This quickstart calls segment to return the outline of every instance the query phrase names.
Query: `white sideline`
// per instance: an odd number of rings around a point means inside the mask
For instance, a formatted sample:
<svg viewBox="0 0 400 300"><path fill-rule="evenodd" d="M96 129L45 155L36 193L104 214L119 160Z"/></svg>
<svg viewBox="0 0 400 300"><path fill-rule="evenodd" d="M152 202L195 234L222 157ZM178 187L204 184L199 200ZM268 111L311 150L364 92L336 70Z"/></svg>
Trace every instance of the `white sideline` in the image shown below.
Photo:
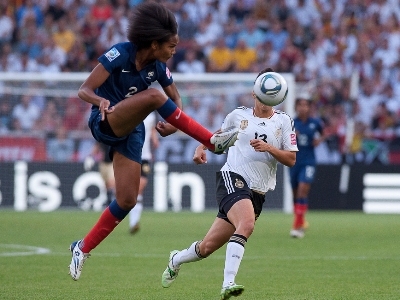
<svg viewBox="0 0 400 300"><path fill-rule="evenodd" d="M51 253L51 250L46 248L31 246L27 245L9 244L0 244L0 257L21 256L36 255L40 255L47 254ZM11 249L16 249L16 251L2 252L1 251L2 248Z"/></svg>

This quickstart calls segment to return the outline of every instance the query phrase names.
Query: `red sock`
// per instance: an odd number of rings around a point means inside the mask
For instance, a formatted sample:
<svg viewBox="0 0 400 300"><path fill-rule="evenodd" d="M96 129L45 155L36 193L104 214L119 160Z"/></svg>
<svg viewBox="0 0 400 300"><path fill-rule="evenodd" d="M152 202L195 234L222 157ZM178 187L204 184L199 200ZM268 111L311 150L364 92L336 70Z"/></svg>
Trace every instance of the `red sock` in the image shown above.
<svg viewBox="0 0 400 300"><path fill-rule="evenodd" d="M305 220L304 216L307 211L308 207L308 204L305 204L295 203L294 208L294 212L295 216L293 226L294 229L302 228L304 224Z"/></svg>
<svg viewBox="0 0 400 300"><path fill-rule="evenodd" d="M164 119L169 123L195 139L211 150L215 149L214 145L210 143L210 138L212 137L213 133L212 133L200 124L190 117L184 113L181 109L177 108L172 114Z"/></svg>
<svg viewBox="0 0 400 300"><path fill-rule="evenodd" d="M119 220L114 216L113 216L110 211L108 206L103 212L98 221L86 236L83 240L83 245L81 250L85 253L89 253L92 250L104 240L114 229L118 225L121 220Z"/></svg>

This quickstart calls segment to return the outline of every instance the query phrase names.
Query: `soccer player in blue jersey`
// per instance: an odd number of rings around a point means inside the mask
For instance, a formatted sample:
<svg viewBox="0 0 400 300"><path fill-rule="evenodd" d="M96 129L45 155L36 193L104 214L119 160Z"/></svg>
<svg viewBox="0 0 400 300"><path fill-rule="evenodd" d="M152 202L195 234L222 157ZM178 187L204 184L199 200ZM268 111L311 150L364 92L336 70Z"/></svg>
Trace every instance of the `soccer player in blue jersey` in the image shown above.
<svg viewBox="0 0 400 300"><path fill-rule="evenodd" d="M95 139L111 147L109 155L112 157L114 170L116 199L105 209L97 222L84 238L69 245L72 255L69 271L74 280L78 280L84 263L94 248L101 243L128 214L135 205L137 200L141 171L141 153L145 134L143 121L151 112L156 110L166 122L157 123L156 128L162 137L175 132L179 129L200 142L213 152L220 153L235 142L238 132L238 128L230 128L222 132L213 134L183 112L181 99L170 72L166 66L166 61L175 54L179 39L177 33L177 23L173 13L160 4L153 2L145 2L135 7L129 25L127 42L114 45L98 59L99 63L80 87L78 94L81 99L93 105L88 124ZM165 93L149 87L153 81L158 81Z"/></svg>
<svg viewBox="0 0 400 300"><path fill-rule="evenodd" d="M295 165L290 170L290 176L294 202L294 220L290 235L295 238L303 238L305 229L308 226L305 220L305 215L308 209L308 197L312 181L313 183L315 177L316 161L314 150L317 145L323 140L323 124L320 119L311 117L311 101L304 97L296 99L295 107L297 115L294 120L294 124L296 132L298 149L297 157Z"/></svg>

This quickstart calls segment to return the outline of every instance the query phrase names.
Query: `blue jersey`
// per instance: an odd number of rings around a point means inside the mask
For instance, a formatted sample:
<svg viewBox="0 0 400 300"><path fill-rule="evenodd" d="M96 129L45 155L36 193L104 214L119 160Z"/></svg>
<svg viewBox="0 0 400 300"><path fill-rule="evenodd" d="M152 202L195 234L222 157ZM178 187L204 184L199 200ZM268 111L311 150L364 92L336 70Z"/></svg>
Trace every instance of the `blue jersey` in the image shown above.
<svg viewBox="0 0 400 300"><path fill-rule="evenodd" d="M158 81L162 87L166 87L173 83L173 79L170 72L165 63L156 60L152 63L145 66L142 70L138 71L135 66L135 61L137 48L131 41L114 45L111 49L104 53L98 60L110 74L106 81L95 91L96 94L110 101L110 106L113 106L124 99L144 90L146 90L154 81Z"/></svg>
<svg viewBox="0 0 400 300"><path fill-rule="evenodd" d="M315 118L309 118L304 122L298 118L294 118L294 123L297 139L297 145L299 150L296 156L296 165L315 165L316 163L314 149L314 139L321 135L323 129L322 120Z"/></svg>

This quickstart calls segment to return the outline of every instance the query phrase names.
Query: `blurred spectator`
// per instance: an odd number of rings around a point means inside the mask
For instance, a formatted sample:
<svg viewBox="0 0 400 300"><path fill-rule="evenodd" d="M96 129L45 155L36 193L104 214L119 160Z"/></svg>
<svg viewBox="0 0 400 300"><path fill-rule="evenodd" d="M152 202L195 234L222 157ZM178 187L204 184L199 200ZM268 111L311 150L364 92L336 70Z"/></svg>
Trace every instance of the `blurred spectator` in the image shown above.
<svg viewBox="0 0 400 300"><path fill-rule="evenodd" d="M94 5L91 8L90 13L98 23L98 24L103 25L106 21L112 17L113 12L113 8L111 5L109 0L96 0Z"/></svg>
<svg viewBox="0 0 400 300"><path fill-rule="evenodd" d="M37 59L31 58L30 59L29 54L28 50L24 50L26 51L21 51L20 56L16 59L14 61L9 68L8 71L15 72L37 72L38 70L38 64L36 60Z"/></svg>
<svg viewBox="0 0 400 300"><path fill-rule="evenodd" d="M247 46L247 44L246 40L242 38L238 40L237 46L233 49L232 54L232 61L233 71L236 72L250 72L251 70L252 65L257 61L257 54L255 49Z"/></svg>
<svg viewBox="0 0 400 300"><path fill-rule="evenodd" d="M210 13L199 25L199 30L194 37L195 40L199 46L203 48L206 55L210 52L214 44L217 39L222 36L222 33L223 27L212 19L212 15Z"/></svg>
<svg viewBox="0 0 400 300"><path fill-rule="evenodd" d="M222 37L217 40L217 41L215 45L210 52L208 56L208 71L211 72L227 72L231 70L232 66L232 53L230 49L225 45L225 41L223 37Z"/></svg>
<svg viewBox="0 0 400 300"><path fill-rule="evenodd" d="M373 88L374 90L374 81L366 80L361 83L361 93L357 99L359 110L358 114L356 115L356 119L364 124L369 128L370 128L373 116L381 99L379 95L374 93Z"/></svg>
<svg viewBox="0 0 400 300"><path fill-rule="evenodd" d="M51 60L51 57L47 55L42 55L44 56L40 57L38 61L39 61L38 71L42 73L57 73L61 71L61 69L59 65Z"/></svg>
<svg viewBox="0 0 400 300"><path fill-rule="evenodd" d="M10 95L2 95L0 101L0 134L8 133L11 129L12 123L12 116L11 118L12 112L11 99Z"/></svg>
<svg viewBox="0 0 400 300"><path fill-rule="evenodd" d="M35 21L37 27L41 26L43 22L43 12L42 12L40 7L36 4L34 0L24 0L22 5L17 9L16 14L16 19L18 27L22 27L26 25L25 24L26 19L33 18Z"/></svg>
<svg viewBox="0 0 400 300"><path fill-rule="evenodd" d="M51 100L48 100L44 109L40 117L36 123L35 125L35 129L43 131L46 135L48 137L54 138L55 136L56 129L60 127L62 125L61 118L61 117L58 112L56 102Z"/></svg>
<svg viewBox="0 0 400 300"><path fill-rule="evenodd" d="M273 47L274 50L279 51L283 50L284 47L289 36L288 32L284 29L281 23L277 20L273 20L271 23L270 29L265 35L264 41L269 41L272 43Z"/></svg>
<svg viewBox="0 0 400 300"><path fill-rule="evenodd" d="M56 129L56 135L54 138L50 138L47 143L47 159L51 161L58 162L64 162L73 161L74 155L74 139L68 138L66 129L62 125Z"/></svg>
<svg viewBox="0 0 400 300"><path fill-rule="evenodd" d="M32 96L28 95L23 95L21 98L21 102L15 105L12 111L13 125L13 129L18 130L28 131L32 129L40 116L40 108L32 102Z"/></svg>
<svg viewBox="0 0 400 300"><path fill-rule="evenodd" d="M231 3L228 14L229 17L234 17L237 21L239 23L243 22L244 19L249 15L250 15L251 11L246 5L245 0L237 0L235 1L231 1Z"/></svg>
<svg viewBox="0 0 400 300"><path fill-rule="evenodd" d="M1 7L0 5L0 46L7 42L11 41L14 29L14 22L12 18L7 14L7 8L5 7Z"/></svg>
<svg viewBox="0 0 400 300"><path fill-rule="evenodd" d="M61 68L66 62L67 56L65 52L61 47L57 45L51 37L48 37L44 40L43 45L42 56L47 56L50 58L51 62L57 65Z"/></svg>
<svg viewBox="0 0 400 300"><path fill-rule="evenodd" d="M188 49L185 53L185 57L183 61L179 62L177 66L177 71L183 73L204 73L205 71L205 64L201 61L197 59L197 52L191 49Z"/></svg>
<svg viewBox="0 0 400 300"><path fill-rule="evenodd" d="M252 48L256 48L265 41L266 41L266 35L264 31L263 31L259 28L257 26L256 20L251 16L250 16L245 19L243 29L240 30L238 34L238 40L246 40L248 47Z"/></svg>
<svg viewBox="0 0 400 300"><path fill-rule="evenodd" d="M225 43L228 48L233 49L236 47L238 39L238 27L234 21L232 20L233 21L228 21L224 26L224 35Z"/></svg>
<svg viewBox="0 0 400 300"><path fill-rule="evenodd" d="M186 107L185 109L185 113L189 116L193 118L198 122L201 124L205 124L207 119L208 109L208 108L203 102L200 96L193 96L195 97L191 98L190 106Z"/></svg>
<svg viewBox="0 0 400 300"><path fill-rule="evenodd" d="M186 49L192 42L192 40L196 33L198 29L197 25L196 24L189 16L188 12L184 10L185 11L182 11L181 17L178 24L178 32L180 40L179 44L179 48L182 49Z"/></svg>
<svg viewBox="0 0 400 300"><path fill-rule="evenodd" d="M48 7L48 8L45 13L46 17L48 15L50 15L54 21L57 21L64 17L67 13L64 7L64 0L53 0Z"/></svg>
<svg viewBox="0 0 400 300"><path fill-rule="evenodd" d="M75 34L72 30L68 28L67 19L64 17L59 20L57 24L58 24L56 31L54 32L52 37L56 45L63 49L67 54L70 51L72 47L75 42L76 38Z"/></svg>

